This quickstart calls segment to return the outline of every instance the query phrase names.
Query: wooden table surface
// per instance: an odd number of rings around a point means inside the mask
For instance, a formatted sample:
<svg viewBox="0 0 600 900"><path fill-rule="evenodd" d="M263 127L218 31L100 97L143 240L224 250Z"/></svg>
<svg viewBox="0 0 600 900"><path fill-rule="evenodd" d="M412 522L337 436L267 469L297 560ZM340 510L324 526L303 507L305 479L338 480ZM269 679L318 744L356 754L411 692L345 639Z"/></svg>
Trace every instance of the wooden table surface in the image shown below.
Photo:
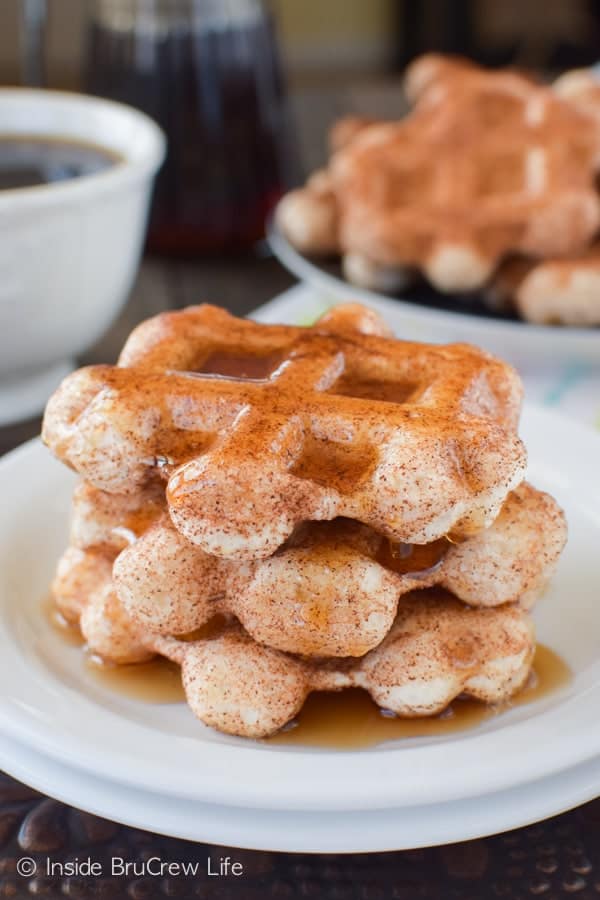
<svg viewBox="0 0 600 900"><path fill-rule="evenodd" d="M313 898L320 900L513 900L536 897L552 900L574 896L581 900L600 898L600 800L540 824L501 836L441 848L389 854L315 857L300 855L233 851L233 857L243 859L247 876L238 882L231 879L217 886L203 878L153 879L133 876L117 879L38 876L23 880L15 872L17 858L26 854L42 864L46 856L65 861L76 856L102 860L114 853L136 859L158 854L164 860L200 859L226 850L169 839L103 821L43 797L0 773L0 898L31 896L144 900L155 897L235 898L241 900ZM177 262L148 258L143 262L127 305L106 336L79 359L80 364L114 361L128 333L139 321L161 311L203 301L217 303L242 316L294 283L294 279L265 251L243 257ZM396 81L306 90L293 96L307 171L316 167L324 156L323 136L331 119L348 110L380 117L398 112L403 105ZM39 432L40 419L0 429L0 454Z"/></svg>

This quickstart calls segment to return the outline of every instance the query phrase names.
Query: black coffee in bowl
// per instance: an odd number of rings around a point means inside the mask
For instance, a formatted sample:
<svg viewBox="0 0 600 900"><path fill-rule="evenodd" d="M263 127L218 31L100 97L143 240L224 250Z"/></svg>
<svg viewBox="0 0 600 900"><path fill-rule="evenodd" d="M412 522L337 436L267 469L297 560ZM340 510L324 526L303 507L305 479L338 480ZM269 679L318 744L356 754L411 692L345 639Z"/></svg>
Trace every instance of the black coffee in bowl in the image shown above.
<svg viewBox="0 0 600 900"><path fill-rule="evenodd" d="M122 161L119 155L97 145L60 138L50 137L0 135L0 190L28 187L65 181L87 175L96 174Z"/></svg>

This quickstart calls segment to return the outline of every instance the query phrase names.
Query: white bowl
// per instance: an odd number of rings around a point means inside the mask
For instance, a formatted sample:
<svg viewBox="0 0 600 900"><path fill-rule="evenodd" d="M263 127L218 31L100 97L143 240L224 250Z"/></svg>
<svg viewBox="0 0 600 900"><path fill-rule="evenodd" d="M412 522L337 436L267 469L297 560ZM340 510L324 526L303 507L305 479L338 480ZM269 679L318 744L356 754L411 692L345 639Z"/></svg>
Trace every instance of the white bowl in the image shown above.
<svg viewBox="0 0 600 900"><path fill-rule="evenodd" d="M165 135L151 119L130 107L90 96L43 90L0 88L0 136L53 137L95 145L117 154L123 160L97 173L50 184L0 191L0 424L21 420L40 412L46 400L64 374L74 366L73 357L95 342L110 325L126 298L136 272L143 242L153 179L165 155Z"/></svg>

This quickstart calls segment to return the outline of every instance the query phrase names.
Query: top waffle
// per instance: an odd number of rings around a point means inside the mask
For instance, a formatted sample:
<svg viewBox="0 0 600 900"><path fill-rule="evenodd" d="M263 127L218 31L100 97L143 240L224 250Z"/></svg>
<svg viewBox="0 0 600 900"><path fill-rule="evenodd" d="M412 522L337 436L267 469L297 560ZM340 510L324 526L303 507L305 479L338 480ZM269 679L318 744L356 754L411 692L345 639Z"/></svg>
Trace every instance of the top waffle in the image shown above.
<svg viewBox="0 0 600 900"><path fill-rule="evenodd" d="M378 316L359 306L338 306L311 327L269 326L237 319L214 307L202 306L158 316L137 327L127 342L117 365L85 368L67 377L47 407L42 437L54 452L96 487L112 493L134 493L160 475L168 480L168 503L174 524L183 536L219 557L264 558L273 553L302 521L346 517L363 522L396 541L427 543L449 533L464 536L492 523L508 493L524 478L525 452L516 432L521 396L520 380L509 366L468 345L433 346L393 340Z"/></svg>
<svg viewBox="0 0 600 900"><path fill-rule="evenodd" d="M348 278L367 283L377 267L380 282L398 277L398 269L418 268L442 291L475 289L487 280L503 257L510 253L544 256L580 251L600 225L600 207L593 180L600 161L600 123L584 108L562 99L557 93L512 72L488 72L465 62L426 55L409 68L406 91L417 104L413 112L399 123L357 123L333 136L337 147L327 172L281 202L279 222L291 241L302 250L331 252L334 242L344 257Z"/></svg>

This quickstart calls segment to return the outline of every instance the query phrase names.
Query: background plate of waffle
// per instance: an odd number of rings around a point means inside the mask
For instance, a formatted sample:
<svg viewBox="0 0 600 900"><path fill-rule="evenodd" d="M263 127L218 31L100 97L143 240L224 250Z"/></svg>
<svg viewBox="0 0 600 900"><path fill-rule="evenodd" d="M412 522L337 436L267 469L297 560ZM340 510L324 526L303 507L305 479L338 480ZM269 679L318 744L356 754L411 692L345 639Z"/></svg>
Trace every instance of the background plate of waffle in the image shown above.
<svg viewBox="0 0 600 900"><path fill-rule="evenodd" d="M562 364L585 363L600 366L600 328L550 326L524 322L514 314L492 310L481 302L476 295L453 295L443 294L424 282L418 282L392 296L357 286L344 279L339 260L314 259L302 254L292 246L274 222L269 230L269 244L276 257L293 274L319 292L323 300L323 307L354 299L379 311L394 330L397 336L405 339L437 342L464 341L475 344L524 369L543 366L550 369Z"/></svg>
<svg viewBox="0 0 600 900"><path fill-rule="evenodd" d="M600 140L600 89L595 69L565 72L550 85L511 69L485 70L466 59L429 53L414 59L404 74L404 92L410 108L403 117L385 120L350 115L335 122L328 133L329 158L299 187L287 193L277 206L271 240L275 253L295 274L334 295L390 304L384 310L400 334L413 337L424 327L445 341L455 335L500 353L514 361L565 359L566 355L598 361L600 356L599 257L600 199L597 192Z"/></svg>
<svg viewBox="0 0 600 900"><path fill-rule="evenodd" d="M152 792L230 806L274 810L379 810L452 801L509 789L561 772L600 755L600 728L595 713L600 697L599 609L597 601L600 578L597 550L600 533L600 496L597 479L598 439L592 432L532 407L525 411L522 432L530 450L530 477L540 488L553 492L569 519L570 540L552 585L535 616L540 641L555 650L571 667L575 676L568 686L529 705L518 706L470 730L439 738L402 740L359 751L330 751L299 746L289 747L224 736L202 726L183 704L146 703L115 692L96 680L84 666L80 647L68 647L40 611L56 559L66 538L69 501L75 477L56 463L37 441L6 457L0 466L0 484L4 501L0 514L0 638L4 650L0 659L0 726L2 733L45 755L100 778Z"/></svg>

